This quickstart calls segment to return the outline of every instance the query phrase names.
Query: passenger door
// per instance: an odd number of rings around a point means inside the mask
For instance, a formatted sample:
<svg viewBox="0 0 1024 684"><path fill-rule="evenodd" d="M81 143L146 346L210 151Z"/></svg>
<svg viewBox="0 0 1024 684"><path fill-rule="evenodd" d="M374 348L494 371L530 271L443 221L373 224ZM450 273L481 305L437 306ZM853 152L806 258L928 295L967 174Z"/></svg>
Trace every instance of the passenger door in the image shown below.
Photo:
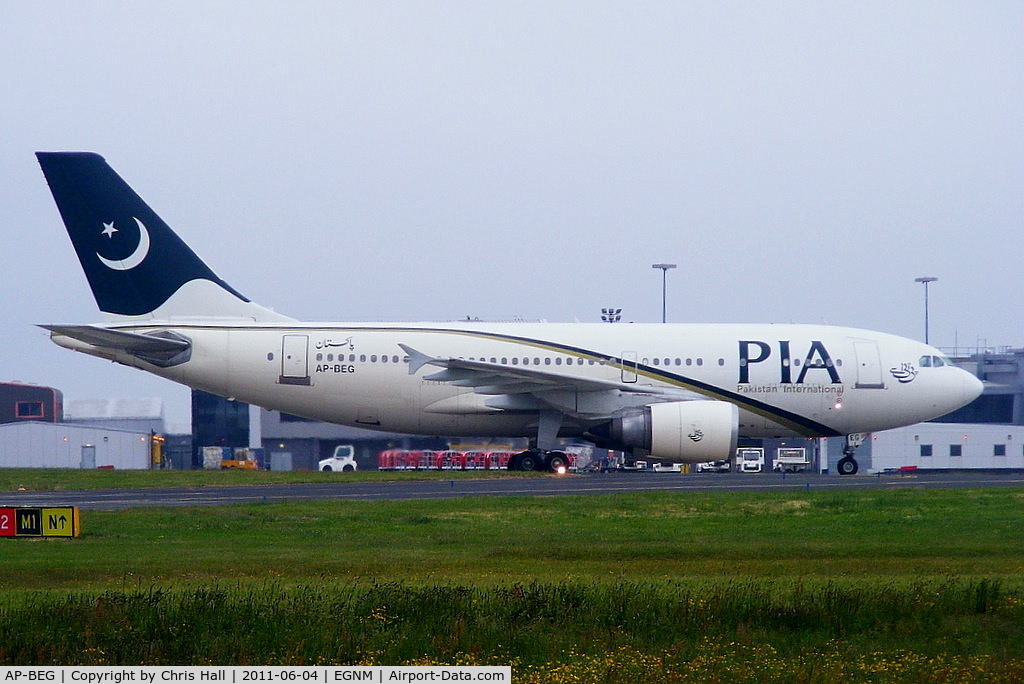
<svg viewBox="0 0 1024 684"><path fill-rule="evenodd" d="M282 345L282 367L280 379L281 384L304 385L311 385L308 369L308 335L289 334L283 336Z"/></svg>

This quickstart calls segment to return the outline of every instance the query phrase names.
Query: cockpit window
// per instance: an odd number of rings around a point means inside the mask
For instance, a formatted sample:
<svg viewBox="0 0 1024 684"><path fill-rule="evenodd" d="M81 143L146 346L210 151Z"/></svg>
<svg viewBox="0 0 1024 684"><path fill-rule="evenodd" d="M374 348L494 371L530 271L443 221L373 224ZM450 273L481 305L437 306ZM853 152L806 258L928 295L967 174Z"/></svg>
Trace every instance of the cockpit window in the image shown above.
<svg viewBox="0 0 1024 684"><path fill-rule="evenodd" d="M919 367L924 368L931 367L931 358L933 357L927 356L922 356L919 360Z"/></svg>
<svg viewBox="0 0 1024 684"><path fill-rule="evenodd" d="M927 368L934 367L937 368L952 364L941 357L937 356L926 355L921 357L918 365L922 368Z"/></svg>

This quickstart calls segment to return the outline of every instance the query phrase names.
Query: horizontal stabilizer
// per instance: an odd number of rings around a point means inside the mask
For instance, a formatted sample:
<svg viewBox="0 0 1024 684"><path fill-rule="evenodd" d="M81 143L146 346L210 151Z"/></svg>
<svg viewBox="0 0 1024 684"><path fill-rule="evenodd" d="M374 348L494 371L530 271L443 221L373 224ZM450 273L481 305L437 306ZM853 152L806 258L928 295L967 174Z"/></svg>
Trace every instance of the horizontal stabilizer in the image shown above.
<svg viewBox="0 0 1024 684"><path fill-rule="evenodd" d="M125 353L161 367L167 367L188 361L191 350L191 341L182 335L169 331L160 331L144 334L124 331L89 325L40 325L50 331L53 338L61 337L87 344L91 347L108 351L112 353Z"/></svg>

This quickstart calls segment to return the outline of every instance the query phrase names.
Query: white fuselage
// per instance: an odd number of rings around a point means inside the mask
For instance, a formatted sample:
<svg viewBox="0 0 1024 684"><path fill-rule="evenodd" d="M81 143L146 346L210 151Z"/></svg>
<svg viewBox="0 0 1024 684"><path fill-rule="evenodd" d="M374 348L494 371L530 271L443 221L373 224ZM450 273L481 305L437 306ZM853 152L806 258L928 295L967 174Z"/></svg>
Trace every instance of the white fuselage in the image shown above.
<svg viewBox="0 0 1024 684"><path fill-rule="evenodd" d="M644 391L665 397L657 400L717 399L739 407L739 435L744 437L831 436L880 430L928 420L957 409L980 393L980 382L970 374L949 364L936 349L910 339L858 329L808 325L461 323L440 324L280 323L175 322L109 326L134 332L175 331L193 342L188 362L160 369L128 354L98 348L55 334L56 343L135 366L189 386L279 411L340 424L402 433L456 436L527 436L537 423L537 412L509 410L495 404L486 389L426 378L431 372L412 372L402 345L437 358L475 361L572 379L601 380L630 389L614 407L588 407L591 393L580 391L551 394L561 411L577 418L563 426L563 434L571 433L605 410L636 405Z"/></svg>

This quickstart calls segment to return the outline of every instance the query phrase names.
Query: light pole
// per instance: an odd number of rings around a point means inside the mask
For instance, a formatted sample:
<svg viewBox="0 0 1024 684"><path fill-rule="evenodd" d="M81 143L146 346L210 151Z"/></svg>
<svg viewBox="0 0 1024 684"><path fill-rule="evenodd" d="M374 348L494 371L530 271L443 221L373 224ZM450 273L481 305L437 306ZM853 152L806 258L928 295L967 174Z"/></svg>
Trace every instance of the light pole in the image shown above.
<svg viewBox="0 0 1024 684"><path fill-rule="evenodd" d="M667 270L676 268L677 264L661 263L652 264L652 268L657 269L661 269L663 273L662 304L662 323L666 323L666 286Z"/></svg>
<svg viewBox="0 0 1024 684"><path fill-rule="evenodd" d="M929 309L928 288L929 284L938 280L938 277L920 277L915 278L915 282L924 284L925 319L925 343L929 344Z"/></svg>

